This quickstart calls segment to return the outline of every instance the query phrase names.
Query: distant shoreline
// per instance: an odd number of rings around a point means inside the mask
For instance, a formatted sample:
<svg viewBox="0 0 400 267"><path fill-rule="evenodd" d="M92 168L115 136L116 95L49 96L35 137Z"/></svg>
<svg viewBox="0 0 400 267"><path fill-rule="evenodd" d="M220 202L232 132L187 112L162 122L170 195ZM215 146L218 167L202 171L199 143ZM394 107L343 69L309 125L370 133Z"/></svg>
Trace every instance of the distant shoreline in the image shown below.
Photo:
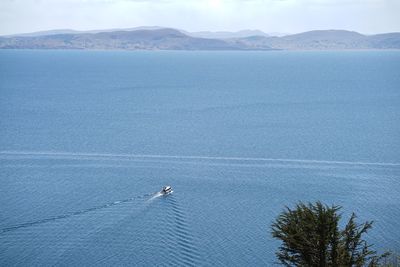
<svg viewBox="0 0 400 267"><path fill-rule="evenodd" d="M84 32L72 33L60 33L47 35L29 36L16 36L0 37L0 49L26 49L45 50L50 49L85 50L158 51L354 51L365 50L369 51L382 50L400 50L400 33L391 33L372 35L364 35L356 32L341 30L323 30L313 31L279 37L273 36L257 35L241 37L223 38L210 38L198 37L173 29L161 28L159 29L133 30L121 30L91 33Z"/></svg>

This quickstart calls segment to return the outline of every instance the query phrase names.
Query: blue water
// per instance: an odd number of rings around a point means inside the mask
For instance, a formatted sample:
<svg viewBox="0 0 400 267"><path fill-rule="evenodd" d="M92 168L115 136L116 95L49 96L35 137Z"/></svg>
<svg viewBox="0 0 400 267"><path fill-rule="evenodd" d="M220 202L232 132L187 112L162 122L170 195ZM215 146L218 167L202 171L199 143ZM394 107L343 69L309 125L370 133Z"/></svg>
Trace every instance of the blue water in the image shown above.
<svg viewBox="0 0 400 267"><path fill-rule="evenodd" d="M3 51L0 57L0 266L130 265L149 266L153 265L242 266L271 265L276 261L274 255L279 243L270 237L270 225L285 205L292 206L298 201L322 201L328 204L341 205L344 219L354 210L360 221L375 220L374 227L366 238L380 250L400 250L400 52L134 52L74 51ZM172 184L175 192L166 198L156 194L164 184Z"/></svg>

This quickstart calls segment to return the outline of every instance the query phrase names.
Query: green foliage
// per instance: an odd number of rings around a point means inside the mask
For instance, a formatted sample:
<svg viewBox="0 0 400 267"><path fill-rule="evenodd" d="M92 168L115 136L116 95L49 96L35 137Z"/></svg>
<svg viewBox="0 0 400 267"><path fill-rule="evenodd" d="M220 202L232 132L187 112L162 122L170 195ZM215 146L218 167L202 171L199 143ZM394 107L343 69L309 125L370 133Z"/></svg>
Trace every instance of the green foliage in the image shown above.
<svg viewBox="0 0 400 267"><path fill-rule="evenodd" d="M310 203L306 204L300 202L293 210L287 207L278 217L272 225L272 236L283 241L276 254L279 262L287 266L318 266L322 267L327 266L378 266L389 254L378 255L362 237L372 226L372 222L366 222L362 224L357 224L355 214L353 213L343 230L339 230L339 222L342 216L337 212L342 208L338 206L330 206L323 205L320 201L314 204Z"/></svg>

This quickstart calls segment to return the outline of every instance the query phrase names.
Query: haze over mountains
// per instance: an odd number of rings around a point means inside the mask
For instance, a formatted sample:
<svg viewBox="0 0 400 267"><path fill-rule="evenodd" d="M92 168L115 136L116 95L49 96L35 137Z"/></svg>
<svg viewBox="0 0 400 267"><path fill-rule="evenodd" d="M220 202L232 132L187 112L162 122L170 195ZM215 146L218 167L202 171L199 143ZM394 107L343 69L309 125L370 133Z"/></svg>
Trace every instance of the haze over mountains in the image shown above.
<svg viewBox="0 0 400 267"><path fill-rule="evenodd" d="M283 36L271 36L259 30L245 30L237 32L188 32L169 28L155 27L140 27L128 29L96 30L90 31L56 30L0 37L0 49L88 49L111 50L345 50L368 49L400 49L400 33L391 33L371 35L364 35L356 32L341 30L319 30Z"/></svg>
<svg viewBox="0 0 400 267"><path fill-rule="evenodd" d="M184 33L190 36L202 38L221 39L239 38L243 38L251 36L261 36L268 37L272 35L263 32L259 30L242 30L240 31L235 32L223 31L218 31L214 32L208 31L193 32L189 32L181 31Z"/></svg>

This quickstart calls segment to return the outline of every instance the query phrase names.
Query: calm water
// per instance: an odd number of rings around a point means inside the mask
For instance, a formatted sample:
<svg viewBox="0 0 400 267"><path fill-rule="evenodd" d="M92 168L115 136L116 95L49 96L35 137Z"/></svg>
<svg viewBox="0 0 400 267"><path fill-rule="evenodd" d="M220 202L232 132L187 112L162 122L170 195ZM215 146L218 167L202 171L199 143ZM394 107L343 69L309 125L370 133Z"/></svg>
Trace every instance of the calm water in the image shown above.
<svg viewBox="0 0 400 267"><path fill-rule="evenodd" d="M309 201L320 200L328 204L342 205L345 219L354 210L361 220L375 220L375 226L367 238L379 249L400 250L400 52L100 52L66 51L0 51L0 266L62 265L224 265L241 266L269 265L275 262L274 252L279 244L270 238L269 225L285 205L293 206L298 200ZM171 184L176 192L168 197L157 197L156 193L164 184Z"/></svg>

